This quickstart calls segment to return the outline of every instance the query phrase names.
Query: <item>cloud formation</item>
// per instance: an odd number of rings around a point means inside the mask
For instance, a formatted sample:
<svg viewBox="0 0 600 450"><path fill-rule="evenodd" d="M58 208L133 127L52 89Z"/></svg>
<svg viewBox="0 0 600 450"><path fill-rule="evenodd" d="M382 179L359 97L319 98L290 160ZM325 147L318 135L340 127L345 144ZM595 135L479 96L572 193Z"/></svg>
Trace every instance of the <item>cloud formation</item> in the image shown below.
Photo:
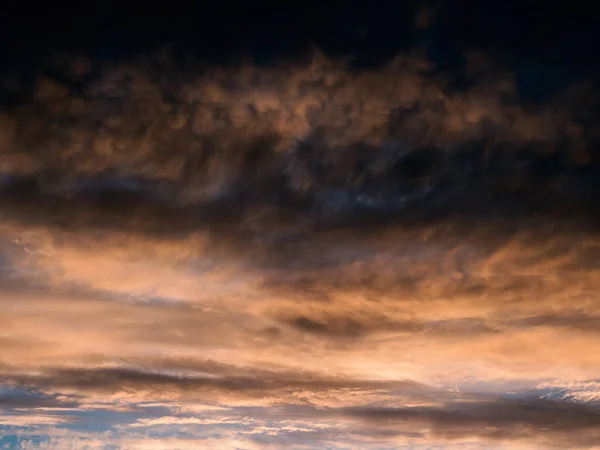
<svg viewBox="0 0 600 450"><path fill-rule="evenodd" d="M418 53L398 57L384 67L357 71L317 53L308 62L175 71L171 61L157 58L104 67L76 92L47 75L40 76L30 97L0 111L0 382L0 438L21 448L398 448L457 445L474 448L593 448L600 439L597 386L600 364L599 248L597 130L583 119L591 108L589 84L575 84L540 106L520 102L513 76L472 55L465 72L470 87L459 89ZM64 69L74 81L90 74L91 61L70 60ZM426 28L433 16L417 19Z"/></svg>

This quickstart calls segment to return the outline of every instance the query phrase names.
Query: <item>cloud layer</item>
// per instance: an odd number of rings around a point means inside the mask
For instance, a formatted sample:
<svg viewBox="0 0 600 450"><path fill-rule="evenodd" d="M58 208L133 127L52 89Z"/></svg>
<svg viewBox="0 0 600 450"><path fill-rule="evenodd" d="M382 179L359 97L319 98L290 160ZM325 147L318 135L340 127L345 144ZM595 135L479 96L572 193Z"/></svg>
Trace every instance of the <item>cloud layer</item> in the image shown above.
<svg viewBox="0 0 600 450"><path fill-rule="evenodd" d="M40 76L32 94L0 112L0 398L2 443L17 448L385 448L596 448L600 421L597 403L600 339L598 197L597 129L590 121L593 93L585 82L572 85L542 105L522 102L513 77L479 55L469 55L468 87L457 87L417 53L398 57L384 67L357 71L317 53L306 62L281 63L270 67L188 68L179 71L164 57L104 67L76 92L48 76ZM94 63L70 58L60 68L74 80L85 79Z"/></svg>

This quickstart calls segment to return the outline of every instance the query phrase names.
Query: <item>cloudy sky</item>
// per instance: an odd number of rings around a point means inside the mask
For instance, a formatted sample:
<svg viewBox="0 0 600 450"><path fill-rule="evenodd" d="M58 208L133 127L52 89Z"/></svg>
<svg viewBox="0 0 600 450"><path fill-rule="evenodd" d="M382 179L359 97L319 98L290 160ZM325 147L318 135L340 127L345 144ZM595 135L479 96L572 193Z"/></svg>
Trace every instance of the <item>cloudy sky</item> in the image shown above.
<svg viewBox="0 0 600 450"><path fill-rule="evenodd" d="M266 65L248 61L225 65L180 60L173 49L119 59L93 58L71 52L52 54L25 79L19 71L2 77L0 126L0 448L15 449L493 449L600 449L600 234L597 200L600 189L598 110L593 79L561 73L555 66L533 63L515 69L492 52L461 48L461 73L442 70L426 38L437 17L437 8L418 9L408 22L418 43L379 64L356 69L346 60L315 48L300 57L280 58ZM357 39L366 32L357 24Z"/></svg>

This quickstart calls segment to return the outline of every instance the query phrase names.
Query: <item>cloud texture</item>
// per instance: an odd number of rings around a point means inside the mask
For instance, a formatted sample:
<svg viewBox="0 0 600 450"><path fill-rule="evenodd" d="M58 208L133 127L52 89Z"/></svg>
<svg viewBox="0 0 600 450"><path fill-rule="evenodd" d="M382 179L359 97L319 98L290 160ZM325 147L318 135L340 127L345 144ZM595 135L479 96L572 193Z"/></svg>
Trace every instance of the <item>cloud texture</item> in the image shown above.
<svg viewBox="0 0 600 450"><path fill-rule="evenodd" d="M514 75L478 54L469 54L463 76L469 83L459 87L418 53L399 56L385 66L358 71L318 53L307 59L263 67L249 65L221 68L177 65L166 56L99 67L92 61L68 57L57 64L72 84L40 74L33 90L0 111L0 410L0 432L8 448L437 448L596 448L600 427L596 382L600 373L600 264L597 198L599 191L598 130L592 120L594 94L587 82L575 83L540 105L522 102Z"/></svg>

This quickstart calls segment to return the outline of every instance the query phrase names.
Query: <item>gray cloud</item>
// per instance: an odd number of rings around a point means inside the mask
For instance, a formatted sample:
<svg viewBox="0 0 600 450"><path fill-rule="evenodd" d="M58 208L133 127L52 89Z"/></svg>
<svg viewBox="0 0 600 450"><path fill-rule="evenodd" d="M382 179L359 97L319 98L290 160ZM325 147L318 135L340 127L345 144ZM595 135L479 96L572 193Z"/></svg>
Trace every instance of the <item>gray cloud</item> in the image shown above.
<svg viewBox="0 0 600 450"><path fill-rule="evenodd" d="M558 205L585 208L597 189L597 164L590 161L591 131L574 119L590 96L584 88L575 87L541 108L534 109L519 104L508 73L503 80L483 76L468 93L451 91L445 81L427 74L424 59L400 58L388 67L355 74L341 64L321 58L311 66L295 65L271 68L245 67L228 70L215 70L176 81L166 75L155 74L144 61L108 68L80 94L69 93L65 86L49 78L40 77L33 99L4 112L0 121L0 169L11 180L2 192L3 210L27 220L74 226L134 226L159 230L200 226L210 220L233 222L260 211L273 221L275 217L331 223L360 224L367 218L382 220L415 210L439 217L449 211L477 215L500 209L509 214L516 198L522 205L517 214L531 214L534 207L550 211Z"/></svg>
<svg viewBox="0 0 600 450"><path fill-rule="evenodd" d="M371 426L381 425L383 429L393 432L394 424L411 423L427 427L434 436L452 440L469 437L476 437L494 440L523 440L555 447L571 445L577 448L591 447L597 442L600 413L595 406L573 404L533 398L521 400L500 399L450 403L442 407L380 408L356 408L345 411L349 416L365 421Z"/></svg>
<svg viewBox="0 0 600 450"><path fill-rule="evenodd" d="M24 409L26 410L40 408L76 408L79 404L76 402L71 400L58 398L57 394L49 396L37 393L16 392L10 395L4 395L0 396L0 408L7 410L18 409Z"/></svg>
<svg viewBox="0 0 600 450"><path fill-rule="evenodd" d="M307 373L294 373L259 371L252 369L239 368L233 373L226 373L233 368L226 365L211 363L210 361L204 364L195 362L192 368L200 374L189 373L190 366L184 366L189 372L185 375L177 375L156 371L151 371L125 367L100 369L59 369L46 372L39 376L8 374L3 377L5 382L29 388L62 390L66 388L105 392L105 393L145 389L174 389L184 393L208 391L238 392L252 397L259 396L281 394L286 390L324 391L339 389L404 389L414 395L419 392L427 392L428 388L413 382L375 382L329 377ZM172 371L181 365L176 362L167 364L167 368ZM208 376L199 373L214 372Z"/></svg>

